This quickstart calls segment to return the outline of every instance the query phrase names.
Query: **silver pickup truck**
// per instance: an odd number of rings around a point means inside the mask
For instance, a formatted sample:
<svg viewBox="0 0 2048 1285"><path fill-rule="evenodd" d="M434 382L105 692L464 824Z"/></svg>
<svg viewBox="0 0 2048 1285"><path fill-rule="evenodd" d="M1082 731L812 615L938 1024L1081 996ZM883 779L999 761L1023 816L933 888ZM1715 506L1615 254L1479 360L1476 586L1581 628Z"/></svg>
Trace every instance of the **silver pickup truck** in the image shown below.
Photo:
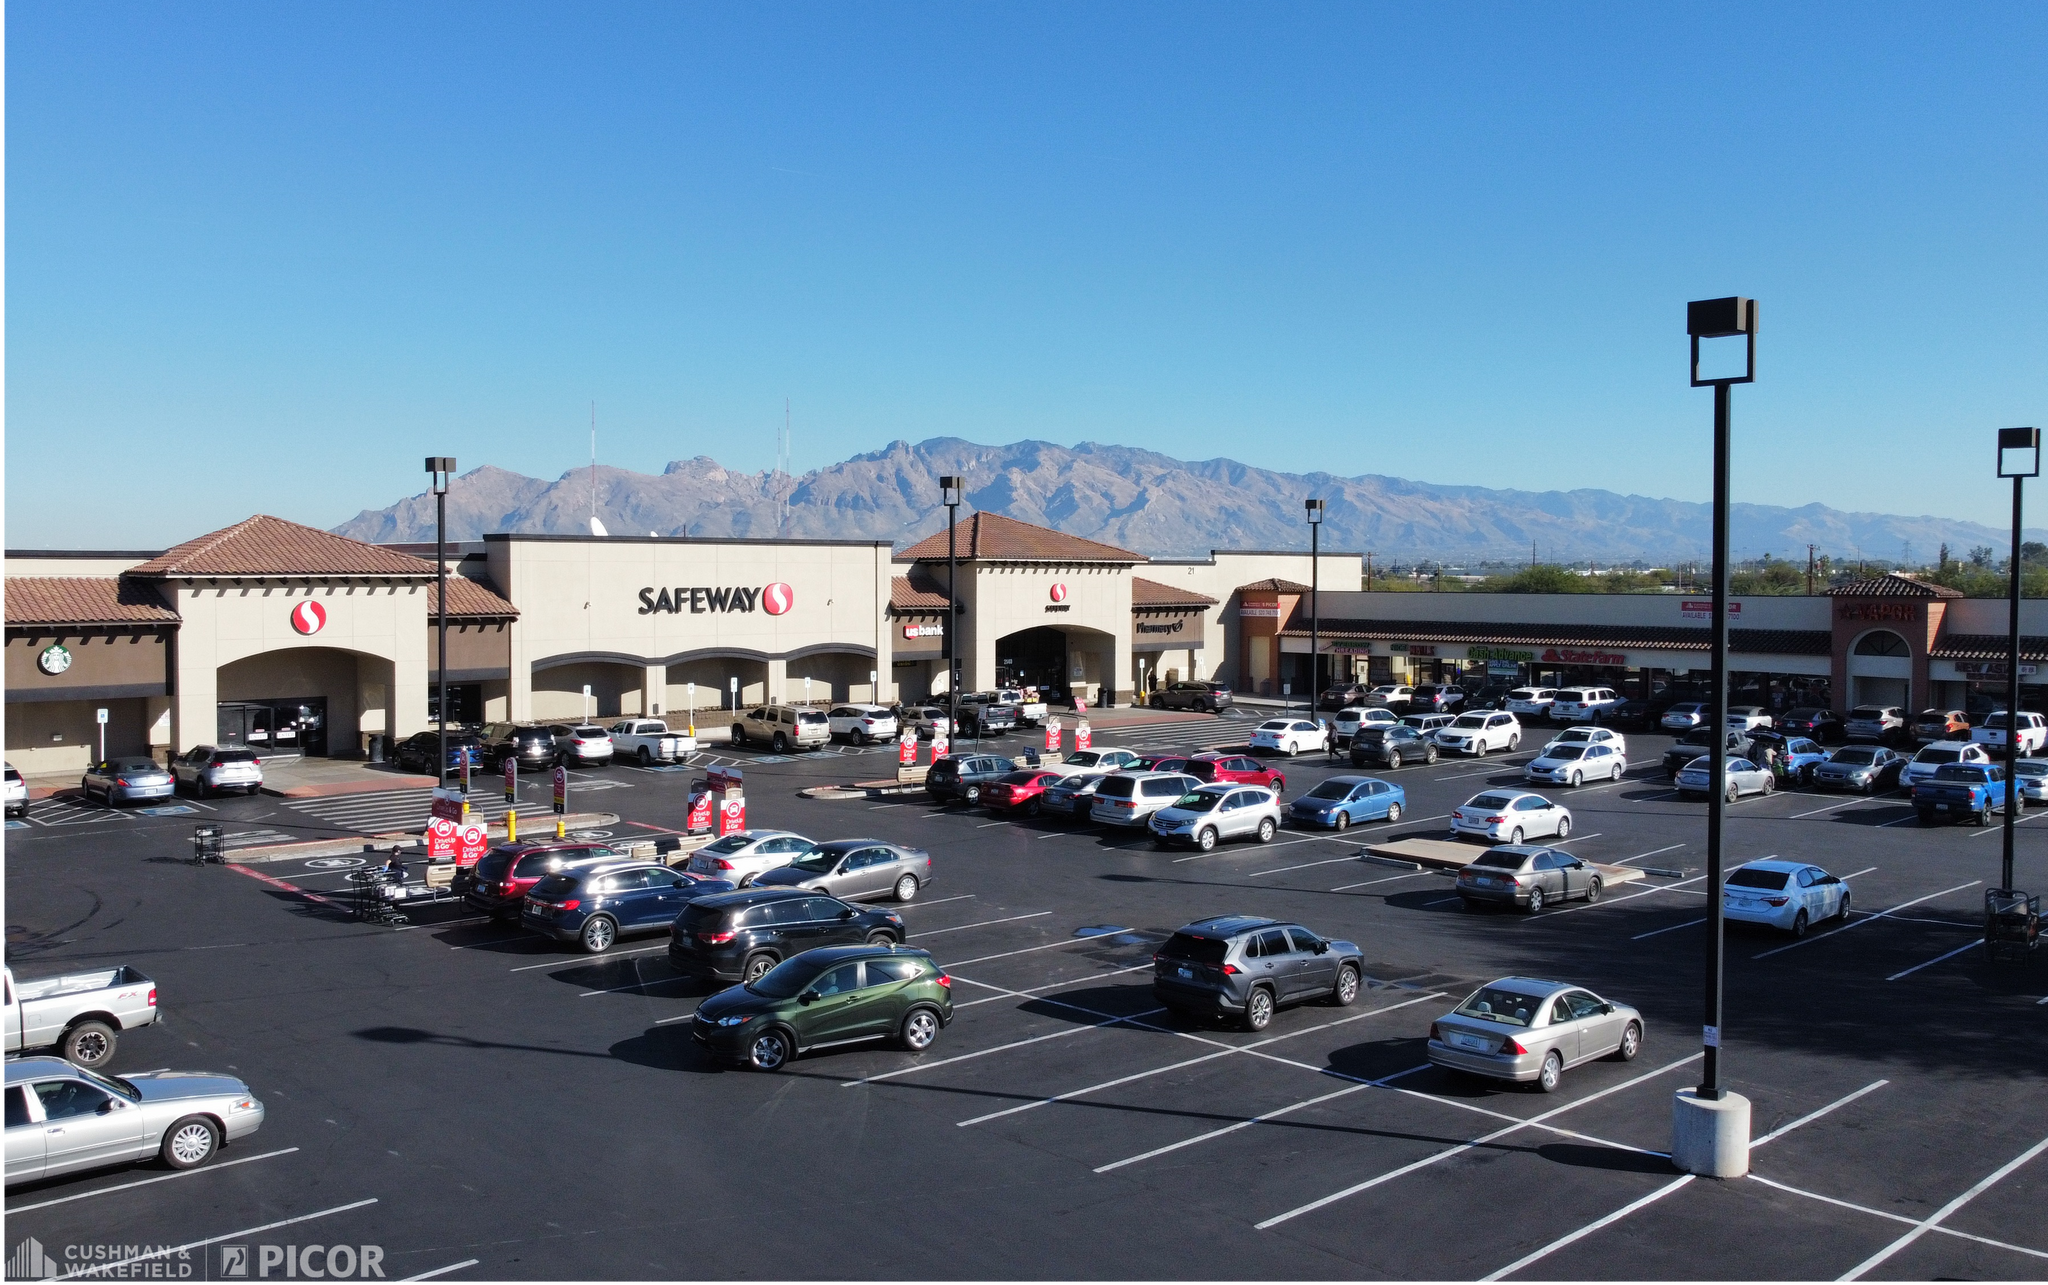
<svg viewBox="0 0 2048 1285"><path fill-rule="evenodd" d="M110 1062L120 1031L155 1023L158 1014L155 982L128 966L110 969L19 981L9 967L4 974L4 1050L9 1056L32 1050L54 1048L63 1058L84 1069L98 1069Z"/></svg>

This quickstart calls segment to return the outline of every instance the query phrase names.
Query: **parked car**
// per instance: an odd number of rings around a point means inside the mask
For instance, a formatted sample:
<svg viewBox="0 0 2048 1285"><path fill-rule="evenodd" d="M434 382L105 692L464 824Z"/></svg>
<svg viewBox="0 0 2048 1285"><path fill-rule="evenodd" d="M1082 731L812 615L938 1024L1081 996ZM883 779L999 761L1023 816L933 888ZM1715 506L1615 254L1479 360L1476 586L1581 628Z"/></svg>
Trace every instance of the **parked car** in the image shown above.
<svg viewBox="0 0 2048 1285"><path fill-rule="evenodd" d="M1727 716L1729 726L1745 732L1773 727L1773 719L1769 709L1760 705L1734 705L1729 707Z"/></svg>
<svg viewBox="0 0 2048 1285"><path fill-rule="evenodd" d="M1701 726L1713 717L1712 707L1704 703L1687 701L1672 704L1665 711L1659 721L1661 727L1673 731L1687 731Z"/></svg>
<svg viewBox="0 0 2048 1285"><path fill-rule="evenodd" d="M1456 715L1445 713L1415 714L1411 713L1402 717L1399 721L1401 725L1413 728L1428 734L1449 726L1455 721Z"/></svg>
<svg viewBox="0 0 2048 1285"><path fill-rule="evenodd" d="M1681 772L1697 758L1709 753L1713 744L1714 734L1706 725L1690 730L1667 750L1662 759L1663 770L1669 779L1675 782ZM1752 742L1749 737L1733 730L1726 730L1723 735L1727 756L1731 759L1749 754Z"/></svg>
<svg viewBox="0 0 2048 1285"><path fill-rule="evenodd" d="M1548 717L1560 722L1601 722L1622 703L1622 698L1612 688L1593 686L1564 688L1558 690L1549 707Z"/></svg>
<svg viewBox="0 0 2048 1285"><path fill-rule="evenodd" d="M1278 797L1272 790L1259 786L1213 784L1200 786L1153 813L1148 824L1157 845L1187 844L1209 852L1222 840L1251 837L1262 843L1271 842L1282 820Z"/></svg>
<svg viewBox="0 0 2048 1285"><path fill-rule="evenodd" d="M587 954L605 953L619 937L667 930L686 904L699 897L735 891L736 883L677 870L658 863L632 862L567 869L542 877L525 896L520 912L523 927L558 941L577 943Z"/></svg>
<svg viewBox="0 0 2048 1285"><path fill-rule="evenodd" d="M1759 731L1751 734L1750 757L1762 759L1766 746L1774 749L1783 765L1785 777L1803 785L1811 785L1814 771L1828 759L1828 752L1814 740L1804 737L1788 737L1776 731Z"/></svg>
<svg viewBox="0 0 2048 1285"><path fill-rule="evenodd" d="M831 707L827 712L829 734L834 737L844 736L860 744L868 744L880 740L894 740L898 734L898 721L890 707L871 704L845 704Z"/></svg>
<svg viewBox="0 0 2048 1285"><path fill-rule="evenodd" d="M1233 704L1233 691L1223 684L1204 681L1182 681L1169 684L1166 688L1152 695L1149 702L1153 708L1194 710L1213 714Z"/></svg>
<svg viewBox="0 0 2048 1285"><path fill-rule="evenodd" d="M115 967L19 981L9 967L4 974L4 1052L9 1056L48 1048L76 1066L97 1069L112 1059L121 1031L155 1023L159 1012L156 983L130 966Z"/></svg>
<svg viewBox="0 0 2048 1285"><path fill-rule="evenodd" d="M1894 743L1906 734L1904 712L1900 707L1867 705L1853 708L1845 721L1845 736L1850 742Z"/></svg>
<svg viewBox="0 0 2048 1285"><path fill-rule="evenodd" d="M1468 691L1466 701L1463 708L1467 710L1492 710L1503 709L1510 695L1517 689L1515 683L1487 683L1476 691Z"/></svg>
<svg viewBox="0 0 2048 1285"><path fill-rule="evenodd" d="M1189 758L1185 772L1205 784L1214 783L1258 784L1270 789L1277 795L1285 792L1285 779L1281 771L1248 756L1217 753L1206 753Z"/></svg>
<svg viewBox="0 0 2048 1285"><path fill-rule="evenodd" d="M1961 710L1926 709L1914 717L1912 728L1915 739L1924 742L1968 740L1972 729L1967 714Z"/></svg>
<svg viewBox="0 0 2048 1285"><path fill-rule="evenodd" d="M950 712L943 706L920 706L905 709L899 717L899 725L908 728L921 740L932 740L938 733L945 733L950 737L953 724Z"/></svg>
<svg viewBox="0 0 2048 1285"><path fill-rule="evenodd" d="M1746 863L1728 874L1722 893L1724 917L1729 921L1756 923L1790 932L1795 937L1804 936L1811 924L1830 919L1847 921L1852 896L1846 883L1817 866L1797 862L1769 859Z"/></svg>
<svg viewBox="0 0 2048 1285"><path fill-rule="evenodd" d="M1340 775L1328 778L1295 800L1286 812L1288 819L1298 825L1343 830L1355 823L1375 821L1397 822L1405 810L1406 796L1403 787L1369 777Z"/></svg>
<svg viewBox="0 0 2048 1285"><path fill-rule="evenodd" d="M1991 815L2004 815L2007 795L2003 766L1995 764L1969 764L1954 763L1941 765L1932 775L1911 788L1912 801L1922 824L1930 824L1938 817L1959 818L1967 815L1979 826L1988 825ZM2024 796L2017 798L2017 811L2025 808Z"/></svg>
<svg viewBox="0 0 2048 1285"><path fill-rule="evenodd" d="M1554 741L1525 766L1525 777L1532 783L1561 784L1577 787L1587 779L1619 782L1627 769L1627 760L1610 745Z"/></svg>
<svg viewBox="0 0 2048 1285"><path fill-rule="evenodd" d="M1638 698L1629 698L1622 701L1606 714L1601 721L1606 725L1646 731L1657 726L1657 721L1652 716L1652 707L1649 701Z"/></svg>
<svg viewBox="0 0 2048 1285"><path fill-rule="evenodd" d="M943 800L956 800L972 804L979 803L985 787L1015 770L1013 760L995 755L946 755L932 764L925 778L925 788L933 798Z"/></svg>
<svg viewBox="0 0 2048 1285"><path fill-rule="evenodd" d="M1085 820L1090 818L1094 800L1101 785L1111 778L1112 774L1076 773L1057 778L1048 784L1040 795L1040 807L1043 813L1071 820Z"/></svg>
<svg viewBox="0 0 2048 1285"><path fill-rule="evenodd" d="M10 764L4 766L4 809L6 818L27 817L30 803L28 787L22 774Z"/></svg>
<svg viewBox="0 0 2048 1285"><path fill-rule="evenodd" d="M1896 788L1906 760L1897 752L1885 747L1851 745L1836 749L1826 761L1813 767L1812 785L1822 790L1849 789L1866 794Z"/></svg>
<svg viewBox="0 0 2048 1285"><path fill-rule="evenodd" d="M1508 712L1524 718L1534 718L1547 716L1557 694L1555 689L1546 687L1523 687L1510 690L1505 699L1504 708Z"/></svg>
<svg viewBox="0 0 2048 1285"><path fill-rule="evenodd" d="M519 724L500 722L486 725L480 736L481 748L487 770L501 773L507 759L517 762L518 771L552 767L556 763L557 753L552 728L545 724Z"/></svg>
<svg viewBox="0 0 2048 1285"><path fill-rule="evenodd" d="M579 766L610 762L613 752L609 734L603 727L593 724L552 724L549 729L553 738L559 764Z"/></svg>
<svg viewBox="0 0 2048 1285"><path fill-rule="evenodd" d="M920 1053L932 1047L952 1016L951 980L925 950L879 945L812 949L790 958L744 986L728 989L700 1003L692 1022L692 1040L723 1060L765 1071L779 1070L800 1053L891 1037L907 1052Z"/></svg>
<svg viewBox="0 0 2048 1285"><path fill-rule="evenodd" d="M1256 916L1227 915L1196 921L1177 930L1154 955L1153 996L1175 1012L1207 1017L1235 1017L1251 1031L1265 1030L1278 1006L1321 999L1339 1007L1354 1004L1365 977L1362 950L1352 942L1329 939L1300 925Z"/></svg>
<svg viewBox="0 0 2048 1285"><path fill-rule="evenodd" d="M787 753L794 749L815 749L828 744L831 738L829 717L823 711L787 705L769 705L751 709L741 714L732 726L732 743L738 747L752 743L770 746L776 754Z"/></svg>
<svg viewBox="0 0 2048 1285"><path fill-rule="evenodd" d="M1348 706L1362 704L1366 701L1369 689L1362 684L1354 682L1332 684L1320 693L1317 703L1318 709L1337 710Z"/></svg>
<svg viewBox="0 0 2048 1285"><path fill-rule="evenodd" d="M1604 726L1577 726L1563 730L1546 744L1545 749L1567 745L1606 745L1615 753L1625 757L1627 753L1626 739L1623 734Z"/></svg>
<svg viewBox="0 0 2048 1285"><path fill-rule="evenodd" d="M794 887L828 894L843 900L890 897L899 902L911 902L934 876L931 854L922 849L879 839L846 839L825 842L790 862L755 876L754 887Z"/></svg>
<svg viewBox="0 0 2048 1285"><path fill-rule="evenodd" d="M1922 746L1901 770L1898 784L1901 788L1910 789L1922 781L1932 778L1941 765L1954 763L1981 764L1993 762L1991 755L1984 746L1969 742L1937 742Z"/></svg>
<svg viewBox="0 0 2048 1285"><path fill-rule="evenodd" d="M6 1063L5 1183L9 1186L156 1157L173 1170L189 1170L207 1162L225 1145L247 1138L263 1124L266 1109L241 1079L221 1074L165 1070L115 1077L80 1068L57 1058L35 1057Z"/></svg>
<svg viewBox="0 0 2048 1285"><path fill-rule="evenodd" d="M446 755L442 755L440 730L420 732L397 742L391 749L391 761L399 770L429 774L434 774L436 758L443 760L442 776L458 774L466 756L474 772L481 772L484 764L480 739L475 734L451 730L448 734Z"/></svg>
<svg viewBox="0 0 2048 1285"><path fill-rule="evenodd" d="M1061 763L1050 768L1064 775L1079 773L1106 773L1122 770L1137 762L1139 757L1135 752L1124 749L1091 749L1073 751L1065 756Z"/></svg>
<svg viewBox="0 0 2048 1285"><path fill-rule="evenodd" d="M1325 750L1328 736L1321 726L1307 719L1269 719L1253 731L1248 742L1252 749L1265 749L1292 757L1305 750L1320 751Z"/></svg>
<svg viewBox="0 0 2048 1285"><path fill-rule="evenodd" d="M1568 809L1538 794L1507 791L1485 791L1453 810L1450 836L1455 839L1470 835L1517 845L1532 837L1552 836L1561 840L1570 836L1572 817Z"/></svg>
<svg viewBox="0 0 2048 1285"><path fill-rule="evenodd" d="M81 793L90 801L97 793L102 803L111 808L126 803L170 799L175 795L176 782L171 773L149 757L126 756L98 762L87 769L81 780Z"/></svg>
<svg viewBox="0 0 2048 1285"><path fill-rule="evenodd" d="M1587 862L1566 850L1513 843L1489 849L1473 859L1456 877L1456 893L1468 910L1487 905L1508 905L1535 915L1547 905L1570 900L1599 901L1603 891L1602 875Z"/></svg>
<svg viewBox="0 0 2048 1285"><path fill-rule="evenodd" d="M1414 687L1409 704L1410 711L1425 711L1439 713L1455 713L1462 709L1467 699L1467 692L1460 686L1448 684L1419 684Z"/></svg>
<svg viewBox="0 0 2048 1285"><path fill-rule="evenodd" d="M1445 752L1483 756L1492 750L1503 749L1511 752L1518 748L1521 738L1521 726L1515 714L1496 712L1473 712L1459 715L1447 726L1434 733L1435 743Z"/></svg>
<svg viewBox="0 0 2048 1285"><path fill-rule="evenodd" d="M1830 709L1815 707L1799 707L1789 711L1776 719L1776 729L1788 735L1805 736L1823 744L1838 744L1846 738L1845 721Z"/></svg>
<svg viewBox="0 0 2048 1285"><path fill-rule="evenodd" d="M259 794L264 780L261 761L253 751L243 748L200 746L171 759L170 769L178 785L190 787L196 797L205 798L232 790L251 795Z"/></svg>
<svg viewBox="0 0 2048 1285"><path fill-rule="evenodd" d="M2038 713L2022 710L2018 717L2016 737L2020 754L2025 755L2039 753L2048 749L2048 720ZM2007 711L1999 710L1988 715L1983 722L1972 729L1970 739L1979 744L2002 746L2006 743Z"/></svg>
<svg viewBox="0 0 2048 1285"><path fill-rule="evenodd" d="M996 689L995 695L1004 703L1016 709L1020 725L1034 727L1044 725L1049 715L1047 703L1038 695L1036 689L1008 687Z"/></svg>
<svg viewBox="0 0 2048 1285"><path fill-rule="evenodd" d="M1099 781L1088 814L1097 822L1129 828L1146 827L1153 813L1173 803L1203 783L1193 777L1174 770L1141 770L1133 769L1094 779Z"/></svg>
<svg viewBox="0 0 2048 1285"><path fill-rule="evenodd" d="M818 947L866 944L880 946L899 944L908 936L901 914L889 909L853 906L834 897L792 887L758 887L701 898L688 904L672 925L668 956L672 966L685 974L718 980L756 982L784 960Z"/></svg>
<svg viewBox="0 0 2048 1285"><path fill-rule="evenodd" d="M1723 795L1731 803L1743 795L1757 793L1767 795L1775 792L1776 782L1772 773L1746 758L1732 757L1725 761ZM1712 757L1703 755L1696 758L1678 773L1675 783L1679 798L1706 797L1713 791Z"/></svg>
<svg viewBox="0 0 2048 1285"><path fill-rule="evenodd" d="M627 855L594 841L546 841L500 844L484 854L474 865L456 870L450 887L472 909L507 922L519 918L526 894L545 876L579 865L622 860Z"/></svg>
<svg viewBox="0 0 2048 1285"><path fill-rule="evenodd" d="M1394 726L1404 721L1384 707L1377 708L1349 707L1338 712L1332 721L1334 736L1340 745L1349 743L1362 729Z"/></svg>
<svg viewBox="0 0 2048 1285"><path fill-rule="evenodd" d="M1043 810L1043 793L1049 785L1067 775L1051 768L1013 770L983 786L980 802L994 815L1017 813L1027 817L1035 817Z"/></svg>
<svg viewBox="0 0 2048 1285"><path fill-rule="evenodd" d="M2019 759L2015 765L2015 773L2021 797L2029 804L2038 803L2048 803L2048 759Z"/></svg>
<svg viewBox="0 0 2048 1285"><path fill-rule="evenodd" d="M1365 728L1350 739L1349 757L1353 766L1382 765L1391 770L1398 769L1405 762L1417 761L1432 765L1438 760L1439 752L1434 740L1427 733L1404 724L1393 724Z"/></svg>
<svg viewBox="0 0 2048 1285"><path fill-rule="evenodd" d="M1380 707L1403 712L1409 710L1413 695L1413 687L1401 684L1383 684L1370 688L1358 702L1368 707ZM1342 704L1352 704L1352 700L1347 700Z"/></svg>
<svg viewBox="0 0 2048 1285"><path fill-rule="evenodd" d="M1624 1062L1632 1061L1642 1049L1645 1027L1640 1013L1630 1006L1603 999L1591 990L1551 981L1508 976L1478 989L1449 1014L1432 1023L1427 1049L1428 1061L1451 1070L1520 1083L1534 1082L1544 1093L1556 1092L1567 1068L1610 1056Z"/></svg>
<svg viewBox="0 0 2048 1285"><path fill-rule="evenodd" d="M993 692L964 693L960 698L954 711L955 725L963 736L993 736L1016 728L1021 720L1019 708L1001 701Z"/></svg>
<svg viewBox="0 0 2048 1285"><path fill-rule="evenodd" d="M703 878L726 880L741 888L750 886L759 875L784 865L815 850L817 843L801 835L786 831L761 829L742 831L720 837L693 852L688 861L688 871Z"/></svg>
<svg viewBox="0 0 2048 1285"><path fill-rule="evenodd" d="M645 718L620 719L609 727L608 733L614 756L633 759L642 766L650 766L656 763L679 763L697 751L695 740L685 731L673 731L665 720Z"/></svg>
<svg viewBox="0 0 2048 1285"><path fill-rule="evenodd" d="M1142 755L1120 770L1120 775L1129 775L1140 772L1185 774L1192 759L1190 755Z"/></svg>

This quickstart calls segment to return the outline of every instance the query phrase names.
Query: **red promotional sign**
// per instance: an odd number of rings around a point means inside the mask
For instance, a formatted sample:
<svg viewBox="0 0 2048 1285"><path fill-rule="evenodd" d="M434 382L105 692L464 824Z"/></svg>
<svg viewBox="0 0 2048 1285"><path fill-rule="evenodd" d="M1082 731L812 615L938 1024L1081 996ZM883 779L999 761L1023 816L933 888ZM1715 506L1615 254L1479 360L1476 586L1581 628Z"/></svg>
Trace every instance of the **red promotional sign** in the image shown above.
<svg viewBox="0 0 2048 1285"><path fill-rule="evenodd" d="M932 742L932 758L934 762L947 754L950 746L947 734L942 732L935 732Z"/></svg>
<svg viewBox="0 0 2048 1285"><path fill-rule="evenodd" d="M1078 722L1075 731L1075 744L1077 750L1088 750L1092 748L1092 734L1089 723L1085 719Z"/></svg>
<svg viewBox="0 0 2048 1285"><path fill-rule="evenodd" d="M917 755L917 748L918 742L914 733L907 733L899 739L899 764L908 766L915 763Z"/></svg>
<svg viewBox="0 0 2048 1285"><path fill-rule="evenodd" d="M291 626L300 634L309 636L318 633L327 621L327 614L322 606L310 598L297 604L290 613Z"/></svg>
<svg viewBox="0 0 2048 1285"><path fill-rule="evenodd" d="M553 797L552 801L553 811L559 814L565 814L567 810L569 784L566 766L557 766L553 773Z"/></svg>
<svg viewBox="0 0 2048 1285"><path fill-rule="evenodd" d="M743 795L734 794L727 797L721 802L718 813L718 833L720 837L745 831L745 804Z"/></svg>
<svg viewBox="0 0 2048 1285"><path fill-rule="evenodd" d="M1073 702L1073 706L1074 712L1078 715L1085 714L1087 706L1085 700L1077 695Z"/></svg>
<svg viewBox="0 0 2048 1285"><path fill-rule="evenodd" d="M1060 751L1062 740L1061 725L1057 719L1049 719L1045 726L1045 751L1056 753Z"/></svg>
<svg viewBox="0 0 2048 1285"><path fill-rule="evenodd" d="M462 819L463 795L461 791L438 786L434 791L429 814L435 818L458 822Z"/></svg>
<svg viewBox="0 0 2048 1285"><path fill-rule="evenodd" d="M712 825L714 808L717 797L709 788L696 790L691 796L685 829L693 833L708 831Z"/></svg>
<svg viewBox="0 0 2048 1285"><path fill-rule="evenodd" d="M427 826L428 852L430 861L449 861L456 859L458 847L458 827L455 821L442 817L436 817Z"/></svg>
<svg viewBox="0 0 2048 1285"><path fill-rule="evenodd" d="M707 772L707 779L710 789L716 792L741 789L743 785L743 770L737 767L714 767Z"/></svg>
<svg viewBox="0 0 2048 1285"><path fill-rule="evenodd" d="M460 867L474 865L488 849L488 831L482 822L472 821L460 826L457 839L458 845L455 859Z"/></svg>

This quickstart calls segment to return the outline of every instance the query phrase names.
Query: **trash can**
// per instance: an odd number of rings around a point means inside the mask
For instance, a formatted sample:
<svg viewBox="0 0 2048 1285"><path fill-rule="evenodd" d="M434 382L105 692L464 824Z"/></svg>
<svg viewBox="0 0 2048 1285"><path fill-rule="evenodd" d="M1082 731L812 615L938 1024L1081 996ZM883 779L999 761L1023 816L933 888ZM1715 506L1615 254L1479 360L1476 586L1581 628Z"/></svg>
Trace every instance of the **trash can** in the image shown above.
<svg viewBox="0 0 2048 1285"><path fill-rule="evenodd" d="M387 737L382 734L369 734L367 738L367 756L368 762L375 764L385 763L387 758Z"/></svg>

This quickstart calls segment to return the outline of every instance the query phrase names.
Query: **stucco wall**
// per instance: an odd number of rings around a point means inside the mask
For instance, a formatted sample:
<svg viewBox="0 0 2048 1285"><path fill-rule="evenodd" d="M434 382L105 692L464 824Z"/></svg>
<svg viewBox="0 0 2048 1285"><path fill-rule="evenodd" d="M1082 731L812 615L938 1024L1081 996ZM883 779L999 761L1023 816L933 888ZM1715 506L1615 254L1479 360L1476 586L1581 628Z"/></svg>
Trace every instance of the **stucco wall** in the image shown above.
<svg viewBox="0 0 2048 1285"><path fill-rule="evenodd" d="M106 707L109 712L106 746L109 755L150 753L149 701L144 697L99 701L10 702L6 710L5 759L25 775L65 772L83 772L98 752L97 708Z"/></svg>

